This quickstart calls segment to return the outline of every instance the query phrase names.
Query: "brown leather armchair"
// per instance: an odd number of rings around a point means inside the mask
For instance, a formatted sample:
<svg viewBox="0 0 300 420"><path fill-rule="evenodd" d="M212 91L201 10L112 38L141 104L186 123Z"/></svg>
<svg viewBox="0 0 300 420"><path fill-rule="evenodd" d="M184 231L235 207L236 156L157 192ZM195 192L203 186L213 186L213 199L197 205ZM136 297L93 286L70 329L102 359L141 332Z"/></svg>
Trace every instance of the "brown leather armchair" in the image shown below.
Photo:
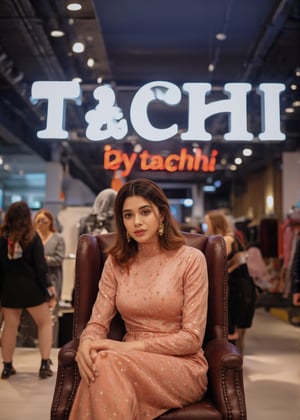
<svg viewBox="0 0 300 420"><path fill-rule="evenodd" d="M246 412L242 366L242 358L234 346L227 341L227 261L225 244L222 236L208 237L204 235L190 233L184 233L187 244L202 250L207 261L209 280L209 291L208 314L204 348L209 365L208 376L208 390L203 400L182 408L171 410L159 417L159 419L170 420L211 420L215 419L246 420ZM74 312L72 340L61 348L58 357L58 369L54 394L51 410L51 420L68 420L74 398L80 379L75 357L81 333L89 319L98 289L98 283L105 259L103 250L112 242L115 233L96 236L82 235L79 241L76 260ZM111 323L110 338L121 339L124 332L124 325L118 313Z"/></svg>

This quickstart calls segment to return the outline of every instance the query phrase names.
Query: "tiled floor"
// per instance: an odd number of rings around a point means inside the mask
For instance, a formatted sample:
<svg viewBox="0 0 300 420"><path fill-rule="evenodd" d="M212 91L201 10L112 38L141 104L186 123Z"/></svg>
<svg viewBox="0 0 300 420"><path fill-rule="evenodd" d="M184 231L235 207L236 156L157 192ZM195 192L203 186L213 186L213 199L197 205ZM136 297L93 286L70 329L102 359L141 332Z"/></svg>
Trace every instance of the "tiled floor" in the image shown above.
<svg viewBox="0 0 300 420"><path fill-rule="evenodd" d="M291 325L273 316L263 309L257 309L253 327L247 332L244 362L244 377L248 414L248 420L299 420L300 406L300 328ZM38 379L39 359L38 349L17 348L14 360L18 373L7 380L0 380L0 420L22 420L26 418L33 420L49 420L51 402L55 383L55 377L45 380ZM52 358L56 364L58 349L53 349Z"/></svg>
<svg viewBox="0 0 300 420"><path fill-rule="evenodd" d="M17 371L16 375L12 376L7 380L0 380L0 420L19 420L23 419L38 420L48 420L50 417L50 409L55 382L55 376L48 379L39 379L38 372L40 365L40 357L38 349L28 348L17 348L15 354L14 361L14 365ZM51 356L55 364L56 369L57 349L53 349Z"/></svg>

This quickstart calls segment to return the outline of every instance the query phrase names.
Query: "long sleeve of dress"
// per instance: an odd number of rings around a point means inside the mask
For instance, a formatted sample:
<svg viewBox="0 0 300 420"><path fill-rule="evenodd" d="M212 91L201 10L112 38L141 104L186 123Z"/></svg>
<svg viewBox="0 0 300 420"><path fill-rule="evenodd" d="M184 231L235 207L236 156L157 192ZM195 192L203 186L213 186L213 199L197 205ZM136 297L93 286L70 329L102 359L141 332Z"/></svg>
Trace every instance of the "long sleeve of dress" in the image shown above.
<svg viewBox="0 0 300 420"><path fill-rule="evenodd" d="M112 259L108 256L99 284L99 292L93 309L91 318L81 336L81 340L87 339L106 338L110 322L115 313L117 308L124 319L127 333L124 340L142 340L145 344L146 351L156 353L180 356L197 353L201 349L206 325L208 285L206 262L202 252L190 247L183 247L178 251L166 251L159 255L137 263L133 263L128 272L117 267L113 263Z"/></svg>

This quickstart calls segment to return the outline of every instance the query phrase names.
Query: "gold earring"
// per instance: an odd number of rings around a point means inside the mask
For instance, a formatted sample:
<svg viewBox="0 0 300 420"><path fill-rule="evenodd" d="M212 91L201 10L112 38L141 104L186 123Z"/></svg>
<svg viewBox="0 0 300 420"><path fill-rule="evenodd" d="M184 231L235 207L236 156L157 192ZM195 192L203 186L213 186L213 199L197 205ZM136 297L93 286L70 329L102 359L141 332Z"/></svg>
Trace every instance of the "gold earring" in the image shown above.
<svg viewBox="0 0 300 420"><path fill-rule="evenodd" d="M164 223L162 222L161 222L158 229L158 234L159 236L163 236L165 229Z"/></svg>
<svg viewBox="0 0 300 420"><path fill-rule="evenodd" d="M128 232L126 232L127 240L128 244L130 242L132 238L131 237Z"/></svg>

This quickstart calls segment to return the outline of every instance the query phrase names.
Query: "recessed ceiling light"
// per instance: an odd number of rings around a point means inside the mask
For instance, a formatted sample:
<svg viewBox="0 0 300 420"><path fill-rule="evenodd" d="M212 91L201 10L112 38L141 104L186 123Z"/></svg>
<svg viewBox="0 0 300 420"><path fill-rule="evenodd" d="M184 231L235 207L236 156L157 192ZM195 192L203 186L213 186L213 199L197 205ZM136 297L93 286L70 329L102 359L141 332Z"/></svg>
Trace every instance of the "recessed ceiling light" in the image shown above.
<svg viewBox="0 0 300 420"><path fill-rule="evenodd" d="M234 159L234 163L237 165L241 165L242 163L242 159L239 157L238 157Z"/></svg>
<svg viewBox="0 0 300 420"><path fill-rule="evenodd" d="M231 164L229 168L231 171L236 171L237 170L237 166L235 164Z"/></svg>
<svg viewBox="0 0 300 420"><path fill-rule="evenodd" d="M298 89L296 88L298 88L296 84L291 84L290 87L290 89L294 91Z"/></svg>
<svg viewBox="0 0 300 420"><path fill-rule="evenodd" d="M59 38L64 36L66 34L61 30L52 30L50 34L52 37Z"/></svg>
<svg viewBox="0 0 300 420"><path fill-rule="evenodd" d="M81 10L82 6L80 3L77 3L73 2L75 3L70 3L67 5L67 9L71 11L76 11Z"/></svg>
<svg viewBox="0 0 300 420"><path fill-rule="evenodd" d="M97 79L97 83L101 84L103 80L103 78L102 77L98 77Z"/></svg>
<svg viewBox="0 0 300 420"><path fill-rule="evenodd" d="M292 105L295 107L300 107L300 100L295 100L297 101L294 101Z"/></svg>
<svg viewBox="0 0 300 420"><path fill-rule="evenodd" d="M141 144L138 143L134 145L134 152L139 153L142 151L142 147Z"/></svg>
<svg viewBox="0 0 300 420"><path fill-rule="evenodd" d="M224 41L227 37L225 33L217 33L216 35L216 39L220 41Z"/></svg>
<svg viewBox="0 0 300 420"><path fill-rule="evenodd" d="M87 66L91 68L94 67L95 63L95 60L93 58L89 58L87 61Z"/></svg>
<svg viewBox="0 0 300 420"><path fill-rule="evenodd" d="M210 63L212 64L209 64L208 68L209 72L213 72L215 67L214 68L214 64Z"/></svg>
<svg viewBox="0 0 300 420"><path fill-rule="evenodd" d="M72 47L72 51L76 53L82 53L85 49L85 47L83 43L81 42L75 42Z"/></svg>
<svg viewBox="0 0 300 420"><path fill-rule="evenodd" d="M285 108L285 112L288 113L294 113L294 108L290 107L286 107L288 108Z"/></svg>
<svg viewBox="0 0 300 420"><path fill-rule="evenodd" d="M252 156L253 152L252 149L248 148L244 148L246 149L243 149L242 154L247 157Z"/></svg>

